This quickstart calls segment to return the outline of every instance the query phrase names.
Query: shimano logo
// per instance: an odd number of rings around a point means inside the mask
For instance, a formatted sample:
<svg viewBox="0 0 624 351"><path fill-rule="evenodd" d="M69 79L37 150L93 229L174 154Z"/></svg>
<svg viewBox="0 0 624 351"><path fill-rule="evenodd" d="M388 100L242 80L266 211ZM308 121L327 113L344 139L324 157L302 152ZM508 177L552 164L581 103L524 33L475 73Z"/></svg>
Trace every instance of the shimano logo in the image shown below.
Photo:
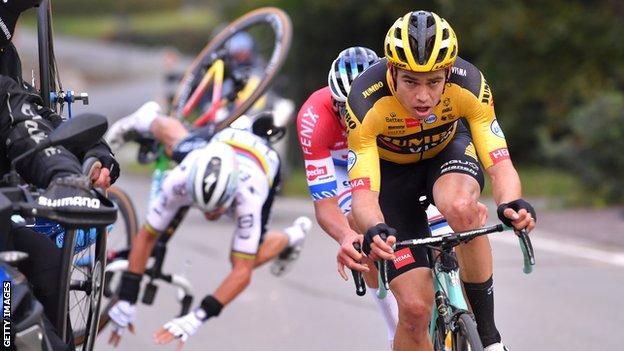
<svg viewBox="0 0 624 351"><path fill-rule="evenodd" d="M79 196L69 197L57 199L50 199L43 196L38 197L38 204L43 206L50 207L67 207L65 206L82 207L96 209L100 208L100 200L96 198L92 198Z"/></svg>

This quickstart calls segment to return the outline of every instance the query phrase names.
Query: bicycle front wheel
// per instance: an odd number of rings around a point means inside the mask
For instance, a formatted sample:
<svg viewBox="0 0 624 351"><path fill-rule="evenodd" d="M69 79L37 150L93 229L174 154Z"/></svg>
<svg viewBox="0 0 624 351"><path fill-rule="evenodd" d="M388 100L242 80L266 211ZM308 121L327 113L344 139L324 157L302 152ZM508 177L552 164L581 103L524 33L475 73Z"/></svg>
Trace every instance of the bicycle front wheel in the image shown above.
<svg viewBox="0 0 624 351"><path fill-rule="evenodd" d="M452 333L452 351L482 351L484 349L479 336L476 323L472 315L468 313L462 313L457 317L455 329Z"/></svg>
<svg viewBox="0 0 624 351"><path fill-rule="evenodd" d="M132 241L138 232L139 226L138 220L135 208L128 194L120 188L114 186L107 189L107 195L109 199L115 203L118 208L120 215L109 234L107 250L107 254L108 260L113 261L120 259L127 259L127 254L130 249ZM113 272L108 272L104 271L104 283L102 307L102 311L97 329L97 333L101 332L105 327L109 321L108 311L116 303L117 299L114 292L118 283L119 277L115 277ZM78 331L74 333L76 340L78 340Z"/></svg>
<svg viewBox="0 0 624 351"><path fill-rule="evenodd" d="M198 55L185 74L178 87L172 103L172 115L179 119L190 119L188 111L183 112L188 106L189 100L210 68L217 58L222 58L225 45L229 39L242 32L246 32L253 38L256 51L260 57L255 70L260 72L253 84L246 87L243 95L240 91L236 102L228 107L228 112L225 118L217 123L217 130L227 127L236 119L252 107L265 92L276 76L284 62L290 47L292 32L292 27L290 19L286 13L280 9L272 7L267 7L252 11L239 18L227 26L216 35ZM196 121L195 127L207 122ZM196 116L201 115L202 111L192 113ZM205 105L198 109L208 109Z"/></svg>

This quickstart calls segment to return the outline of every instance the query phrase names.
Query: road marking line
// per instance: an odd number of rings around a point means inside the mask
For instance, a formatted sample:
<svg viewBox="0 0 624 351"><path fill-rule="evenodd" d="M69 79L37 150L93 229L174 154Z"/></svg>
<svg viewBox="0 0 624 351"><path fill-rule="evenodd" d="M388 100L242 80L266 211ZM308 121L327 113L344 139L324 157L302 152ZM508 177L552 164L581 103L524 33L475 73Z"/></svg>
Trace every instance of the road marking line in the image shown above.
<svg viewBox="0 0 624 351"><path fill-rule="evenodd" d="M624 253L610 251L589 247L579 242L574 243L555 240L542 237L541 235L549 235L545 232L539 231L536 236L532 236L531 240L536 250L542 250L575 257L596 261L616 266L624 267ZM494 235L489 238L494 241L516 246L519 245L517 238L510 235Z"/></svg>

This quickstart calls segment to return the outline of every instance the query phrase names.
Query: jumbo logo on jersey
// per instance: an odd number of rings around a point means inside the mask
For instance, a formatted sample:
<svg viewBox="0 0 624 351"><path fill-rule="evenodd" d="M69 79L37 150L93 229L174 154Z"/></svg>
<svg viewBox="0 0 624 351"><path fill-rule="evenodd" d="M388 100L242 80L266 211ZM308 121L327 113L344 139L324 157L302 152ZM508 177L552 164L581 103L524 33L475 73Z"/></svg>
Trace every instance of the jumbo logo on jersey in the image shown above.
<svg viewBox="0 0 624 351"><path fill-rule="evenodd" d="M499 125L499 124L495 118L491 123L490 128L493 134L499 137L504 139L505 137L503 132Z"/></svg>
<svg viewBox="0 0 624 351"><path fill-rule="evenodd" d="M378 146L383 149L396 153L403 154L411 154L425 152L445 142L455 132L455 122L449 126L448 125L435 128L426 131L427 135L422 132L401 137L394 137L383 135L379 135L377 138Z"/></svg>
<svg viewBox="0 0 624 351"><path fill-rule="evenodd" d="M493 101L491 91L489 86L486 81L483 87L481 103L486 104L493 105Z"/></svg>
<svg viewBox="0 0 624 351"><path fill-rule="evenodd" d="M362 92L363 97L366 98L370 97L371 95L383 87L384 85L382 81L379 81L369 87L363 91Z"/></svg>
<svg viewBox="0 0 624 351"><path fill-rule="evenodd" d="M349 112L347 112L345 116L345 124L348 126L349 130L354 129L357 127L356 123Z"/></svg>

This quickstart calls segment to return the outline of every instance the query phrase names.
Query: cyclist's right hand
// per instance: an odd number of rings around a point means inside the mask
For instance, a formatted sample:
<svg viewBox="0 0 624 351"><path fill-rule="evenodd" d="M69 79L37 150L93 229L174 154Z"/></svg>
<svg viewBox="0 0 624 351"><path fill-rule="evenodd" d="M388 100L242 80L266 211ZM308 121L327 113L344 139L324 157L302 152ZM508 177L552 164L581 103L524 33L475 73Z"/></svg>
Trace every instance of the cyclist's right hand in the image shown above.
<svg viewBox="0 0 624 351"><path fill-rule="evenodd" d="M136 306L127 301L120 300L109 310L108 315L113 323L112 325L113 329L109 339L108 343L114 347L117 347L126 328L132 333L134 333L134 328L133 323L136 317Z"/></svg>
<svg viewBox="0 0 624 351"><path fill-rule="evenodd" d="M364 236L363 245L363 252L374 260L384 259L382 260L392 260L395 258L394 251L392 247L396 241L396 237L397 231L393 228L384 223L378 223L378 224L368 229ZM385 240L381 239L385 236Z"/></svg>
<svg viewBox="0 0 624 351"><path fill-rule="evenodd" d="M363 255L354 248L354 243L358 243L361 245L363 241L363 236L351 230L340 242L341 247L337 255L337 264L338 272L345 281L348 280L344 270L345 266L353 270L364 272L368 272L369 270L368 266L359 262L363 259Z"/></svg>

